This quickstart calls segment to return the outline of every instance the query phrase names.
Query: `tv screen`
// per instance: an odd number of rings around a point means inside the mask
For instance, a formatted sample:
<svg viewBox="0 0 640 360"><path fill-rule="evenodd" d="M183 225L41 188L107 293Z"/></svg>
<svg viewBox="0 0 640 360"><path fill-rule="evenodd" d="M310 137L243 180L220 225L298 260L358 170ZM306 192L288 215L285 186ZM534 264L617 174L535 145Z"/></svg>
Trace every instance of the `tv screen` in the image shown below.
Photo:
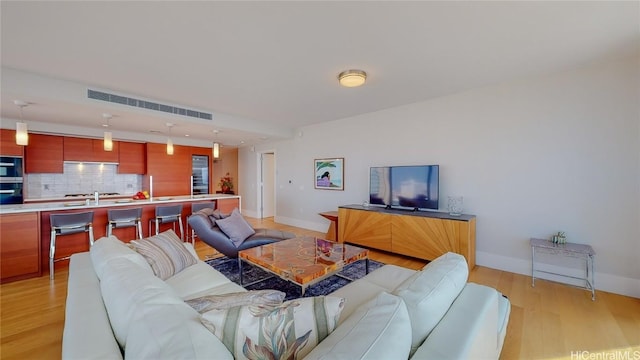
<svg viewBox="0 0 640 360"><path fill-rule="evenodd" d="M373 205L383 205L389 207L412 209L422 209L437 210L439 207L439 165L424 165L422 166L409 166L375 167L370 167L370 198L369 203Z"/></svg>
<svg viewBox="0 0 640 360"><path fill-rule="evenodd" d="M370 167L370 182L369 186L370 194L369 203L373 205L380 205L391 206L391 190L390 167Z"/></svg>
<svg viewBox="0 0 640 360"><path fill-rule="evenodd" d="M392 197L391 202L391 206L406 208L421 209L438 209L438 197L439 191L438 187L439 173L439 168L436 164L426 166L397 166L391 168L391 178L392 188L391 193Z"/></svg>

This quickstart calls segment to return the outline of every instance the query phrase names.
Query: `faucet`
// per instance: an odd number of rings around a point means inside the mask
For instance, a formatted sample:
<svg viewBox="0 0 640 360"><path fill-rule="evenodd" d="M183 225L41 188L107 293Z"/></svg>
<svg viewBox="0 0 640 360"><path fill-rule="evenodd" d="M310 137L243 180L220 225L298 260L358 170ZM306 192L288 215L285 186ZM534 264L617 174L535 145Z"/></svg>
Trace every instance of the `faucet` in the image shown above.
<svg viewBox="0 0 640 360"><path fill-rule="evenodd" d="M99 203L99 193L98 191L94 191L94 200L96 205L100 204Z"/></svg>

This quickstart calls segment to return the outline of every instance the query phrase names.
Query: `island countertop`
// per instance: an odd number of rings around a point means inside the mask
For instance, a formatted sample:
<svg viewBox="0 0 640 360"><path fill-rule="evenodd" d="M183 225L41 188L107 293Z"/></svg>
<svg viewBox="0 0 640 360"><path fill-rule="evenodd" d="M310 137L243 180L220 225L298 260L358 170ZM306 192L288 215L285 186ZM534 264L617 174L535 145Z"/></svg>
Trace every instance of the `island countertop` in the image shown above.
<svg viewBox="0 0 640 360"><path fill-rule="evenodd" d="M80 209L109 208L122 206L141 205L148 205L168 203L180 203L198 201L226 199L240 199L240 195L218 194L199 194L201 195L165 196L142 200L134 200L130 198L108 199L99 199L97 205L94 200L89 200L88 206L85 200L73 199L66 201L58 201L34 203L4 205L0 205L0 214L8 214L34 212L49 211Z"/></svg>
<svg viewBox="0 0 640 360"><path fill-rule="evenodd" d="M155 234L152 227L157 207L161 205L182 205L181 218L186 220L192 214L192 203L209 202L215 203L214 207L224 213L229 213L236 208L241 209L241 199L240 195L220 194L202 194L204 195L166 196L143 200L137 200L122 198L99 199L97 204L91 200L87 206L85 199L76 199L62 202L58 201L11 205L0 205L0 256L2 267L0 274L0 283L47 275L48 266L51 228L50 223L50 215L60 213L75 213L87 211L93 212L93 230L95 241L106 235L109 209L117 208L142 208L141 221L143 225L142 230L144 238ZM65 235L63 245L56 248L56 257L63 258L77 252L89 251L90 246L85 233ZM136 229L131 227L114 229L114 235L124 242L128 242L136 238ZM186 240L194 240L187 229L174 229ZM68 266L68 260L55 262L56 268ZM162 232L172 228L172 224L160 224Z"/></svg>

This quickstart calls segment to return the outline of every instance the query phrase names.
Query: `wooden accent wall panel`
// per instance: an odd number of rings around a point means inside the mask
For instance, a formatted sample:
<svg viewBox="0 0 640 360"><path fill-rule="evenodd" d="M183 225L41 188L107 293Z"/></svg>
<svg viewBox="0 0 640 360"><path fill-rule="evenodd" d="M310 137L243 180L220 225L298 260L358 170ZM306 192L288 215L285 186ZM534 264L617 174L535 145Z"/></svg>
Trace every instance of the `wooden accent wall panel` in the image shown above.
<svg viewBox="0 0 640 360"><path fill-rule="evenodd" d="M351 210L347 209L339 208L338 212L339 222L339 236L340 242L348 242L387 251L392 251L391 218L389 215L375 212Z"/></svg>
<svg viewBox="0 0 640 360"><path fill-rule="evenodd" d="M235 198L230 198L232 199L217 199L216 202L216 208L220 210L221 213L225 214L230 213L232 212L234 208L238 208L238 210L240 206L240 202L239 199Z"/></svg>
<svg viewBox="0 0 640 360"><path fill-rule="evenodd" d="M25 173L63 173L63 137L59 136L36 134L29 134L29 145L25 147Z"/></svg>
<svg viewBox="0 0 640 360"><path fill-rule="evenodd" d="M36 211L32 213L6 214L0 215L0 283L8 282L33 277L41 276L40 255L40 228L39 215Z"/></svg>
<svg viewBox="0 0 640 360"><path fill-rule="evenodd" d="M9 129L0 129L0 155L7 156L23 156L23 146L17 145L15 142L15 135L16 131Z"/></svg>

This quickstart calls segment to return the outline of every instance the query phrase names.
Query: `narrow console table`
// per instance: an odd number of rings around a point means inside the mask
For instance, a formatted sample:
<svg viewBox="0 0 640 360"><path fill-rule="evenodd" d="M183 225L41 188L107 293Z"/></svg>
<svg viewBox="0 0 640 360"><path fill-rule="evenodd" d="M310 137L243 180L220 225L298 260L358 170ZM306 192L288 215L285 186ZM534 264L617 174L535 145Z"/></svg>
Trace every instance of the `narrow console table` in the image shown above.
<svg viewBox="0 0 640 360"><path fill-rule="evenodd" d="M472 215L453 216L447 213L431 211L412 211L389 209L373 206L351 205L339 206L338 215L338 238L340 242L346 242L426 260L432 260L448 252L453 252L463 255L466 259L470 269L475 268L475 247L476 217Z"/></svg>
<svg viewBox="0 0 640 360"><path fill-rule="evenodd" d="M576 279L585 281L584 289L591 291L592 296L592 300L595 300L594 273L594 260L595 252L590 245L570 243L559 244L543 239L530 238L530 243L532 251L532 287L535 287L535 276L536 272L550 274L568 278ZM549 254L582 259L585 261L585 277L577 277L564 274L536 269L536 252L546 253Z"/></svg>

